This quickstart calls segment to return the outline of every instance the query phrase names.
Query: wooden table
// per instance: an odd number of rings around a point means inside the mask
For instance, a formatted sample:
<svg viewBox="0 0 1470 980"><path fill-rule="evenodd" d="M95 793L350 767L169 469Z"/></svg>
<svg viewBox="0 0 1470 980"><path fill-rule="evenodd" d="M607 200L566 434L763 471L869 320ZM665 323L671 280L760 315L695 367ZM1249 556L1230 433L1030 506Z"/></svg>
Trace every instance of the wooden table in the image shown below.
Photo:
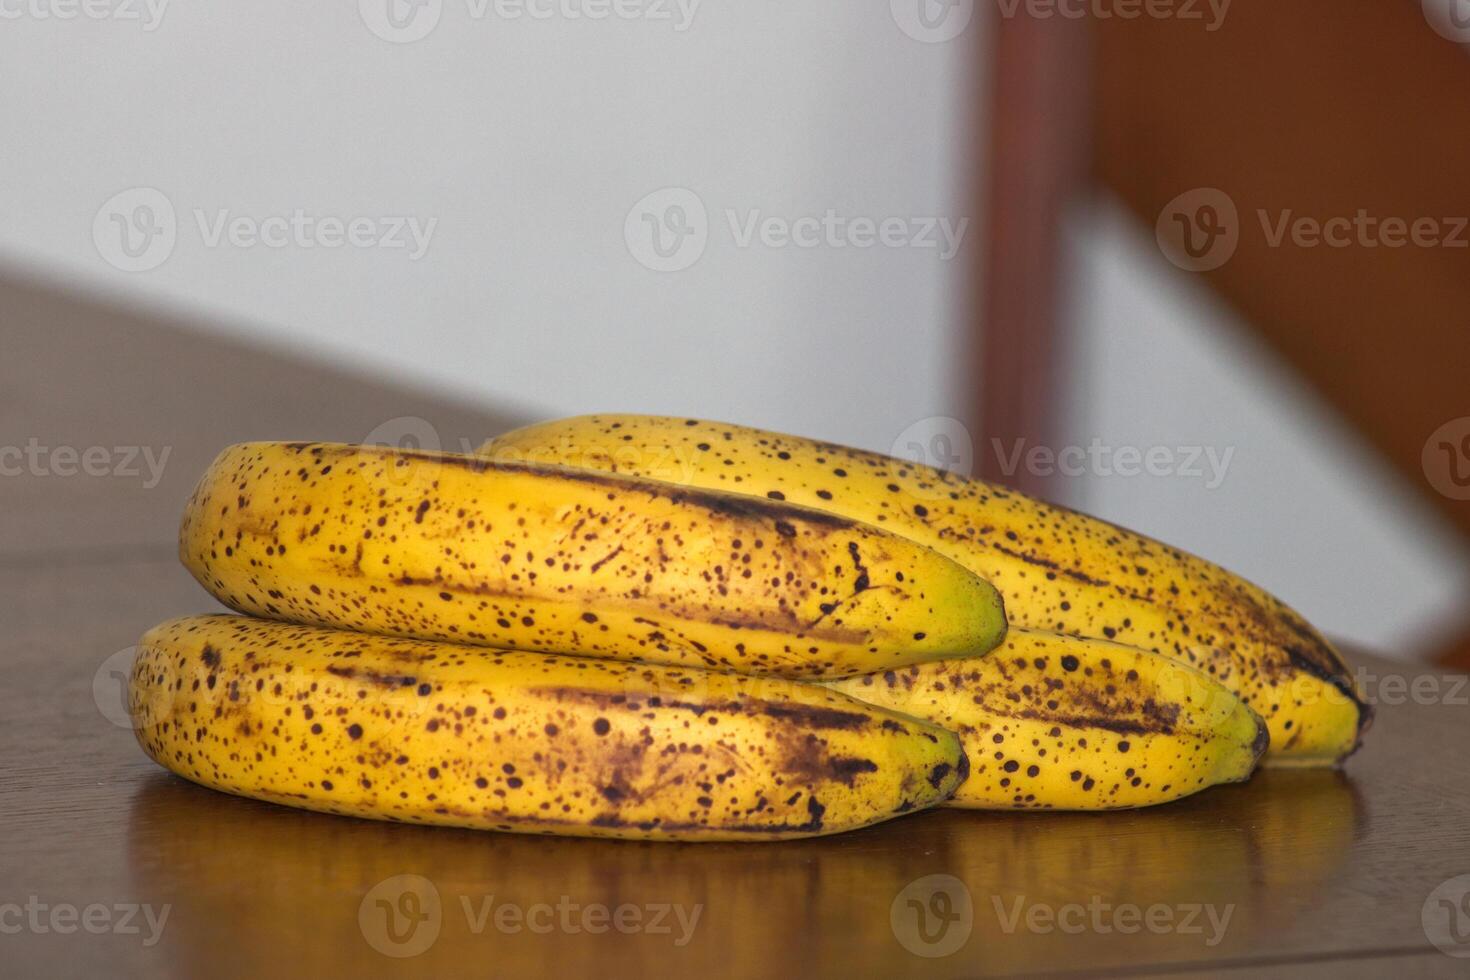
<svg viewBox="0 0 1470 980"><path fill-rule="evenodd" d="M1470 690L1454 679L1364 656L1354 659L1378 675L1379 721L1345 771L1264 772L1247 785L1219 788L1173 806L1114 815L928 812L834 839L757 845L673 845L550 839L380 824L299 812L221 795L173 778L143 757L119 713L117 670L144 629L165 617L216 608L173 558L173 529L187 489L217 448L245 437L350 439L432 423L431 437L450 449L516 421L267 352L246 349L21 282L0 282L0 446L37 446L23 474L0 476L0 641L3 777L0 781L0 972L15 977L664 976L1304 975L1310 977L1461 976L1470 964L1433 946L1421 916L1446 935L1452 906L1462 933L1470 933L1470 880L1435 889L1470 870ZM140 454L125 466L126 446L170 452L155 482ZM107 449L75 476L58 446ZM1395 685L1418 682L1418 699Z"/></svg>

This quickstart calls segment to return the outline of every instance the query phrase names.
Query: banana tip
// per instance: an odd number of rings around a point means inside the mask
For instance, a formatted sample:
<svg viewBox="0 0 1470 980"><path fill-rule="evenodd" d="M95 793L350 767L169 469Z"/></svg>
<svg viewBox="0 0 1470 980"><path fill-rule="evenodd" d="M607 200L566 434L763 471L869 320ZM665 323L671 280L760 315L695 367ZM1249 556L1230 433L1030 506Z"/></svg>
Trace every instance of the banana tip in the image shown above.
<svg viewBox="0 0 1470 980"><path fill-rule="evenodd" d="M1256 716L1257 731L1252 746L1254 760L1257 764L1270 747L1270 731L1263 718Z"/></svg>

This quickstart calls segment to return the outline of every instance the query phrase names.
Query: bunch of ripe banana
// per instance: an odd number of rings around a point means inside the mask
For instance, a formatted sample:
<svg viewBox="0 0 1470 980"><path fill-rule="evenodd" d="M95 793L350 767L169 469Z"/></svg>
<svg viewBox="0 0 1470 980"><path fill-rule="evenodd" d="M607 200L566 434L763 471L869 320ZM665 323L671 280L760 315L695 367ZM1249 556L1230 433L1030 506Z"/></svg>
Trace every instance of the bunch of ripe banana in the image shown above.
<svg viewBox="0 0 1470 980"><path fill-rule="evenodd" d="M130 705L143 749L173 772L216 789L304 808L383 819L540 833L692 840L765 840L841 832L924 807L1114 809L1156 804L1249 776L1264 752L1272 764L1332 765L1354 749L1370 715L1335 651L1295 613L1261 590L1201 560L1129 532L992 485L879 455L736 426L668 418L599 415L533 426L490 441L475 456L332 444L254 443L227 448L204 475L181 522L180 558L203 586L240 615L199 616L167 622L145 635L130 681Z"/></svg>

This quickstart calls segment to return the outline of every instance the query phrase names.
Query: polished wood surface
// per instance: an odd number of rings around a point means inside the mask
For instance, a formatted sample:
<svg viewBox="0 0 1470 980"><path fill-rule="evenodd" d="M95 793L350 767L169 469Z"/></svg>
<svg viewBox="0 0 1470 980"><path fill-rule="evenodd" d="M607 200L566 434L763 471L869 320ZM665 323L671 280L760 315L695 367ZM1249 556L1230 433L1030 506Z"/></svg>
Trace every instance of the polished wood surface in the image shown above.
<svg viewBox="0 0 1470 980"><path fill-rule="evenodd" d="M1428 940L1420 918L1436 886L1470 870L1469 690L1417 668L1359 656L1381 694L1377 726L1344 771L1270 772L1166 808L1114 814L925 812L843 837L764 845L675 845L541 838L381 824L300 812L218 794L172 777L144 758L119 713L117 668L142 631L163 618L217 608L172 557L173 522L196 473L224 442L248 436L349 438L400 415L429 419L448 444L514 420L424 398L315 365L213 341L21 284L0 282L1 444L174 446L164 479L147 491L125 476L18 475L0 478L0 664L0 740L0 974L19 977L862 976L1118 975L1371 977L1464 975L1470 960L1448 958ZM1407 703L1393 679L1420 679L1418 703ZM932 875L950 876L940 895L916 891ZM93 933L73 924L65 908L92 915ZM623 932L593 913L623 909ZM1132 906L1159 926L1133 931ZM514 931L503 907L530 917ZM1048 910L1069 928L1047 928Z"/></svg>

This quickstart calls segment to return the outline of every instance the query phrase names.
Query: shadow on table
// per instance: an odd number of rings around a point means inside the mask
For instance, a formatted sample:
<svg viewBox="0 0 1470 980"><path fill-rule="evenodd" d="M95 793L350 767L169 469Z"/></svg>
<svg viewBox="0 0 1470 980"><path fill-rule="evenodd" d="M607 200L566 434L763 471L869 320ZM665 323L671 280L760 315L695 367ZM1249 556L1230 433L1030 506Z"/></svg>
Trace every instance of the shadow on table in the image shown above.
<svg viewBox="0 0 1470 980"><path fill-rule="evenodd" d="M154 953L161 974L261 977L282 969L324 977L392 974L614 976L633 974L748 975L982 973L1034 972L1146 962L1189 962L1240 955L1317 905L1361 828L1359 801L1350 783L1338 772L1276 772L1172 806L1112 814L929 812L839 837L768 844L663 844L512 835L368 822L303 812L226 796L160 773L134 796L127 835L129 871L141 900L174 903L167 931ZM1137 906L1140 919L1133 931L1125 906Z"/></svg>

